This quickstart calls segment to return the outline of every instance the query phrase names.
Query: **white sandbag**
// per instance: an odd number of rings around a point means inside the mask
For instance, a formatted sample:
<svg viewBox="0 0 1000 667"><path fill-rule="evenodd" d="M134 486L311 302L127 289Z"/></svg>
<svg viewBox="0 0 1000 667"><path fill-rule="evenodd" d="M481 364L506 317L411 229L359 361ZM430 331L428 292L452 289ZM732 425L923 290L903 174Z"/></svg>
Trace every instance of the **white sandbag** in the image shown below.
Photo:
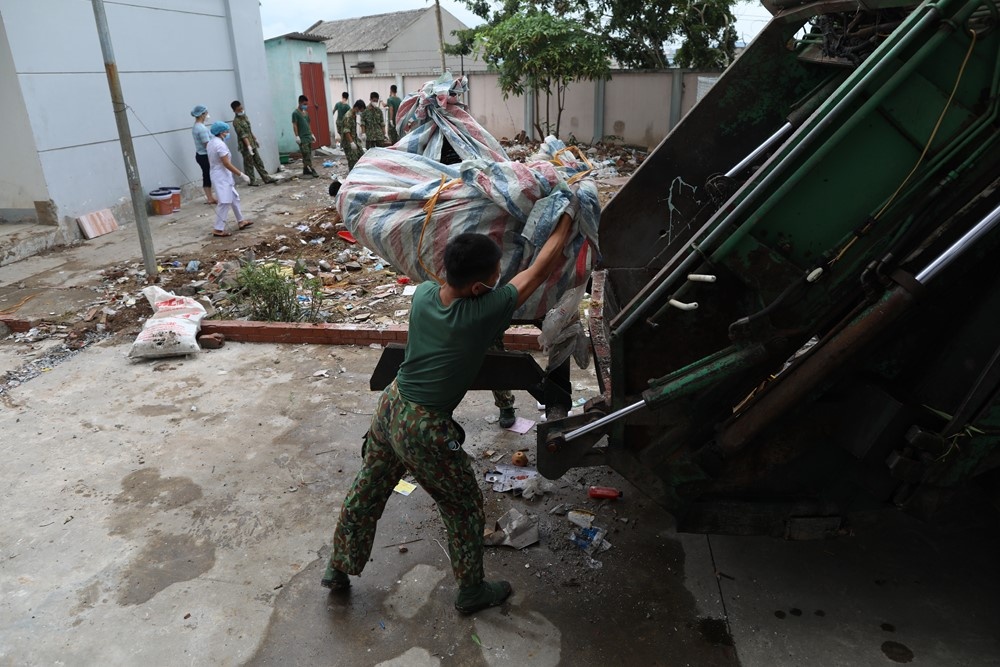
<svg viewBox="0 0 1000 667"><path fill-rule="evenodd" d="M152 306L154 313L144 324L129 352L129 358L155 358L191 354L200 351L197 339L201 321L207 315L204 306L191 297L177 296L157 286L148 286L141 291Z"/></svg>

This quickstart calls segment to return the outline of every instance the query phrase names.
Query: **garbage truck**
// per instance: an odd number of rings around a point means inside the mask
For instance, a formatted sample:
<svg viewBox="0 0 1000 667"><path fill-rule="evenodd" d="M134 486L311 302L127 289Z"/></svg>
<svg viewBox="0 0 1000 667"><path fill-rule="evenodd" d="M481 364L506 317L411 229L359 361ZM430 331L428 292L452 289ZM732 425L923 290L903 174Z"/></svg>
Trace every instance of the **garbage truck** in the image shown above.
<svg viewBox="0 0 1000 667"><path fill-rule="evenodd" d="M600 389L579 414L553 415L537 429L537 468L550 479L585 466L609 466L675 515L680 531L769 535L797 540L837 535L851 511L890 504L926 517L972 489L995 501L1000 477L1000 102L1000 11L995 0L941 0L925 3L768 0L773 19L652 153L600 213L600 264L592 276L589 339Z"/></svg>

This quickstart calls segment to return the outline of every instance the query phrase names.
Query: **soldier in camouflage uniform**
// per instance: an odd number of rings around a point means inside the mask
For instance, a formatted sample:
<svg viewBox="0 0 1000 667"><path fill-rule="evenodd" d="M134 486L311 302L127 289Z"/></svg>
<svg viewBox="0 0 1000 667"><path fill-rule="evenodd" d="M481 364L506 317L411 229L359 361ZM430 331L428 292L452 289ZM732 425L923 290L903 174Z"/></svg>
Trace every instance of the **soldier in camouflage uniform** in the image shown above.
<svg viewBox="0 0 1000 667"><path fill-rule="evenodd" d="M342 122L341 131L342 143L348 164L348 171L352 169L364 153L358 144L357 135L357 115L365 110L366 106L362 100L357 100L352 109L347 112L344 117Z"/></svg>
<svg viewBox="0 0 1000 667"><path fill-rule="evenodd" d="M402 474L408 470L434 500L448 534L448 550L459 591L454 607L466 614L503 603L512 590L506 581L486 582L483 570L483 528L485 523L482 494L468 455L463 451L464 432L451 415L475 378L490 345L509 324L514 312L560 265L572 225L573 210L566 212L530 267L515 276L507 286L499 287L501 250L489 237L479 234L460 234L449 243L444 254L447 280L442 286L432 282L421 283L413 297L405 356L395 381L382 393L362 448L363 464L346 496L333 539L333 548L321 584L338 592L350 588L349 575L360 575L370 556L379 517Z"/></svg>
<svg viewBox="0 0 1000 667"><path fill-rule="evenodd" d="M266 172L258 151L259 145L253 132L250 120L246 115L241 102L237 100L231 103L231 107L235 114L232 126L236 134L239 151L243 159L244 171L250 179L249 185L254 186L259 185L256 179L255 171L259 173L264 183L273 183L277 181Z"/></svg>
<svg viewBox="0 0 1000 667"><path fill-rule="evenodd" d="M381 109L379 105L379 94L373 91L370 96L370 102L366 109L361 113L360 121L362 130L366 136L366 149L386 146L386 141L385 120Z"/></svg>

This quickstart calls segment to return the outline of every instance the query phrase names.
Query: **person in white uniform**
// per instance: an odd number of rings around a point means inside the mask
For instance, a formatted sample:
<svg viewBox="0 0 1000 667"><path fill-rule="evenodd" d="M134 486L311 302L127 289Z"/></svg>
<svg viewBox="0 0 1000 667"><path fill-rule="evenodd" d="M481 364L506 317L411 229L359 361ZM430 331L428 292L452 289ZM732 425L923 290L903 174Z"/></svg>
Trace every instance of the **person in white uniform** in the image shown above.
<svg viewBox="0 0 1000 667"><path fill-rule="evenodd" d="M232 235L225 229L229 208L233 209L239 229L244 229L254 224L244 218L239 204L240 198L235 186L234 176L241 178L245 184L250 182L249 177L234 166L230 161L231 152L225 142L232 129L226 122L217 121L210 126L212 137L207 146L211 180L218 202L216 208L216 215L213 236L227 237Z"/></svg>

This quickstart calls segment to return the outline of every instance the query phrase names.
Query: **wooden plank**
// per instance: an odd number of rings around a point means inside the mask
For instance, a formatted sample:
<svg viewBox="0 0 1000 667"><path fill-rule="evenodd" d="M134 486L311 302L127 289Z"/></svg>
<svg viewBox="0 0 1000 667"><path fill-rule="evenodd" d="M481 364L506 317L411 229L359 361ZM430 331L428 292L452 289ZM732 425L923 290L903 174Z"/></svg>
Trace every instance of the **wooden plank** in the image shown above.
<svg viewBox="0 0 1000 667"><path fill-rule="evenodd" d="M109 209L104 209L83 215L77 218L81 230L86 239L91 239L117 230L119 227L113 215Z"/></svg>

